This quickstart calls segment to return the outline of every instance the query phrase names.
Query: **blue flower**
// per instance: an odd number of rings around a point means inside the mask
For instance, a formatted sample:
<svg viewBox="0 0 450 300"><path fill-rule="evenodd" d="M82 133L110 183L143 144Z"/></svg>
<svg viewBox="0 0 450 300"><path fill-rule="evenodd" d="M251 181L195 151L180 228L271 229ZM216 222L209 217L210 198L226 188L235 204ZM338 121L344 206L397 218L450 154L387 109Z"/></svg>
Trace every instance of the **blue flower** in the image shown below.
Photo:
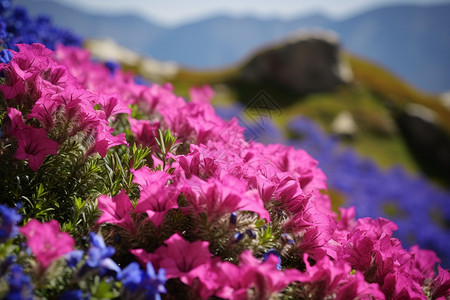
<svg viewBox="0 0 450 300"><path fill-rule="evenodd" d="M7 64L8 63L12 60L13 56L12 52L6 49L3 49L0 53L0 62ZM1 138L1 133L0 136Z"/></svg>
<svg viewBox="0 0 450 300"><path fill-rule="evenodd" d="M109 70L112 75L114 75L115 71L120 68L120 64L116 62L112 61L106 61L104 64Z"/></svg>
<svg viewBox="0 0 450 300"><path fill-rule="evenodd" d="M271 249L264 253L264 257L263 260L266 261L269 257L270 255L274 255L278 258L278 262L276 267L277 267L278 270L281 270L281 259L279 254L275 249Z"/></svg>
<svg viewBox="0 0 450 300"><path fill-rule="evenodd" d="M165 273L165 269L160 268L156 274L151 262L147 262L147 269L144 275L144 280L143 280L146 291L147 297L153 297L156 299L160 299L160 293L165 293L167 292L164 285L167 280Z"/></svg>
<svg viewBox="0 0 450 300"><path fill-rule="evenodd" d="M4 205L0 205L0 243L4 243L8 239L17 236L18 232L17 222L21 221L21 215L17 213L18 208L11 208Z"/></svg>
<svg viewBox="0 0 450 300"><path fill-rule="evenodd" d="M122 281L122 285L126 288L132 292L135 292L140 286L142 282L143 278L143 272L140 268L138 263L134 262L133 262L123 269L121 275L117 278Z"/></svg>
<svg viewBox="0 0 450 300"><path fill-rule="evenodd" d="M69 267L72 268L76 267L79 262L81 261L84 254L85 253L81 250L74 250L74 251L67 253L65 256L66 261Z"/></svg>
<svg viewBox="0 0 450 300"><path fill-rule="evenodd" d="M90 235L90 247L88 250L88 257L85 264L91 268L96 268L100 271L101 275L105 275L112 272L120 275L121 270L119 266L110 258L115 252L114 247L106 246L105 242L101 236L91 232Z"/></svg>
<svg viewBox="0 0 450 300"><path fill-rule="evenodd" d="M14 45L18 43L24 43L28 44L37 43L42 43L48 48L54 50L57 44L59 44L82 47L82 39L71 32L54 26L51 21L47 16L39 16L35 19L30 17L26 9L22 7L12 7L10 0L0 0L0 13L1 17L0 28L0 48L18 50ZM3 62L5 57L1 57Z"/></svg>
<svg viewBox="0 0 450 300"><path fill-rule="evenodd" d="M4 13L2 12L9 10L11 6L11 0L0 0L0 13Z"/></svg>
<svg viewBox="0 0 450 300"><path fill-rule="evenodd" d="M9 278L8 277L9 291L5 298L5 299L10 300L29 300L33 299L33 288L31 282L31 278L23 273L23 268L19 265L13 265L11 268L11 272Z"/></svg>
<svg viewBox="0 0 450 300"><path fill-rule="evenodd" d="M120 280L122 280L123 287L131 293L130 298L138 297L136 296L144 294L146 299L161 299L160 293L166 293L165 284L167 280L164 269L159 269L157 274L155 271L151 262L148 262L146 271L141 270L138 263L133 262L126 267L118 278Z"/></svg>

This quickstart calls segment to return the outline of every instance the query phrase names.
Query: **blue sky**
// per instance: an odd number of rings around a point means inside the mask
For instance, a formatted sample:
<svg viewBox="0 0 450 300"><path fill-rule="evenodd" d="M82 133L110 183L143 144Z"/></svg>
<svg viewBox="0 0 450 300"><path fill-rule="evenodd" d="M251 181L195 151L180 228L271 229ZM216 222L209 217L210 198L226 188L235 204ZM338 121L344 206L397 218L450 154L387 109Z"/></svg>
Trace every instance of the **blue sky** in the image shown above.
<svg viewBox="0 0 450 300"><path fill-rule="evenodd" d="M270 18L273 17L286 19L318 12L337 18L343 18L367 10L377 7L396 4L412 4L427 5L437 3L450 3L450 0L277 0L229 0L225 1L211 0L125 0L52 0L54 1L63 2L75 7L91 12L113 14L128 12L136 13L158 23L170 26L173 26L212 15L221 14L225 14L238 16L247 15L257 16Z"/></svg>

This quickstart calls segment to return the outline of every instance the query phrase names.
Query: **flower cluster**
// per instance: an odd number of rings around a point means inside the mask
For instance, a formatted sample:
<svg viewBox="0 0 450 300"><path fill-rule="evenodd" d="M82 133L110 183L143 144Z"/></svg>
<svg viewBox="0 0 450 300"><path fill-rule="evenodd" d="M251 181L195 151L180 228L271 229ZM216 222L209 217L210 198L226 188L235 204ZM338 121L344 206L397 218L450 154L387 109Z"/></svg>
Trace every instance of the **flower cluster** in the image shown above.
<svg viewBox="0 0 450 300"><path fill-rule="evenodd" d="M393 235L409 247L415 244L436 251L441 259L444 266L450 266L450 258L448 250L450 246L450 230L447 225L450 219L450 210L447 204L450 199L449 193L430 184L426 179L408 174L404 168L397 166L383 171L373 161L363 157L350 148L341 146L338 139L324 133L317 124L305 117L300 117L291 121L288 126L293 135L302 139L283 139L283 133L267 118L257 124L248 122L241 124L254 133L247 136L262 142L277 140L281 143L288 144L304 149L320 162L321 170L326 174L328 189L345 196L345 207L357 206L356 217L384 217L395 221L399 228ZM239 116L239 120L244 120L244 107L237 105L217 108L217 112L225 119L230 119L234 116Z"/></svg>
<svg viewBox="0 0 450 300"><path fill-rule="evenodd" d="M69 31L53 26L49 17L42 15L35 18L31 18L25 8L18 6L13 6L11 0L3 0L0 4L0 62L5 63L9 62L12 56L8 49L18 50L14 44L23 43L29 44L38 42L44 44L49 48L54 50L57 44L80 46L82 42L81 38Z"/></svg>
<svg viewBox="0 0 450 300"><path fill-rule="evenodd" d="M357 206L356 216L374 218L381 216L394 220L400 229L394 235L408 246L418 244L422 247L432 249L438 253L445 266L450 266L450 258L448 250L450 246L450 231L448 224L450 217L450 210L447 204L450 199L450 194L432 185L423 178L411 175L404 169L399 166L384 170L380 169L373 161L362 157L351 149L339 147L337 140L327 136L311 121L304 118L300 118L291 122L290 126L292 130L304 138L300 141L290 141L294 145L300 146L305 149L320 161L322 170L327 174L329 188L337 191L345 195L347 206Z"/></svg>

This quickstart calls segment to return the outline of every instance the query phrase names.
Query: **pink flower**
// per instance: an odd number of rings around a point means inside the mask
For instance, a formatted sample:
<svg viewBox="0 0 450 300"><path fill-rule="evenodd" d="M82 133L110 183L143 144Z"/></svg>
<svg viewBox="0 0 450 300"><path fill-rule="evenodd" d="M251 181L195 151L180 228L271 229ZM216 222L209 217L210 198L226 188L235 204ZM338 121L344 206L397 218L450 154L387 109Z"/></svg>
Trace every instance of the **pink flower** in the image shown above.
<svg viewBox="0 0 450 300"><path fill-rule="evenodd" d="M204 157L200 151L199 147L195 145L191 145L191 150L189 154L185 155L179 155L174 158L178 161L179 168L175 172L175 174L183 173L184 176L189 179L194 175L199 177L203 179L206 179L215 175L216 175L219 168L216 161L211 157Z"/></svg>
<svg viewBox="0 0 450 300"><path fill-rule="evenodd" d="M436 275L434 270L436 265L442 261L438 257L434 251L430 250L421 249L416 245L410 248L409 253L411 256L411 269L416 269L425 279L432 278Z"/></svg>
<svg viewBox="0 0 450 300"><path fill-rule="evenodd" d="M153 172L145 166L140 169L133 172L134 176L133 182L140 184L140 196L139 201L134 210L135 213L146 212L149 218L157 228L162 222L166 213L171 209L178 208L177 200L179 193L174 187L175 186L166 184L171 176L167 172L157 171Z"/></svg>
<svg viewBox="0 0 450 300"><path fill-rule="evenodd" d="M139 93L138 105L138 109L144 113L150 116L161 113L161 111L165 111L168 115L172 112L176 112L179 108L183 107L186 103L184 99L175 95L173 92L173 87L171 83L167 83L162 85L153 84L148 88L142 89Z"/></svg>
<svg viewBox="0 0 450 300"><path fill-rule="evenodd" d="M434 280L433 281L431 286L432 290L432 299L436 299L441 300L447 299L450 295L450 272L449 270L445 270L438 266L438 274Z"/></svg>
<svg viewBox="0 0 450 300"><path fill-rule="evenodd" d="M340 207L338 208L341 214L341 218L337 224L337 228L338 230L342 230L351 231L354 227L356 222L355 219L355 207L353 206L354 207L344 208Z"/></svg>
<svg viewBox="0 0 450 300"><path fill-rule="evenodd" d="M371 296L375 299L385 299L384 295L380 290L377 284L370 284L365 281L362 273L358 272L354 275L351 274L352 267L343 261L332 261L326 256L322 259L316 262L314 266L310 265L307 254L303 258L306 266L306 272L297 277L302 285L302 294L297 296L300 298L309 297L316 299L324 299L336 295L336 299L344 300L347 299L365 299Z"/></svg>
<svg viewBox="0 0 450 300"><path fill-rule="evenodd" d="M414 275L410 271L409 269L403 267L395 270L386 275L383 279L383 283L381 287L382 290L386 296L387 299L401 300L402 299L427 299L421 286L417 281Z"/></svg>
<svg viewBox="0 0 450 300"><path fill-rule="evenodd" d="M35 43L30 45L26 44L19 44L15 45L19 48L19 52L15 52L12 60L11 65L14 70L22 79L26 79L31 76L36 75L43 69L47 67L51 61L51 57L54 52L46 47L42 44Z"/></svg>
<svg viewBox="0 0 450 300"><path fill-rule="evenodd" d="M100 104L106 116L106 119L109 119L110 117L120 113L124 113L130 115L131 113L131 109L124 103L119 99L117 95L101 95L99 98Z"/></svg>
<svg viewBox="0 0 450 300"><path fill-rule="evenodd" d="M44 96L38 99L32 109L31 113L27 115L28 119L34 118L40 121L40 123L48 129L52 129L54 125L53 116L59 105L60 104L53 100L49 94L45 93Z"/></svg>
<svg viewBox="0 0 450 300"><path fill-rule="evenodd" d="M41 165L48 154L57 154L58 144L57 142L52 140L47 137L47 133L44 128L36 129L29 126L15 133L18 143L18 147L13 157L22 160L28 160L28 164L31 170L36 171Z"/></svg>
<svg viewBox="0 0 450 300"><path fill-rule="evenodd" d="M219 277L222 272L221 266L218 258L214 258L209 251L209 243L205 241L196 241L191 243L185 240L179 234L175 234L165 241L165 246L161 246L152 253L148 253L141 249L130 250L138 259L143 265L150 261L156 269L162 268L166 270L166 278L178 278L184 283L192 287L197 298L206 299L213 295L218 286L220 280Z"/></svg>
<svg viewBox="0 0 450 300"><path fill-rule="evenodd" d="M160 121L139 120L129 117L128 120L130 124L130 128L132 133L133 133L134 139L137 144L140 144L148 147L152 147L156 145L156 139L158 136L158 130L160 127Z"/></svg>
<svg viewBox="0 0 450 300"><path fill-rule="evenodd" d="M100 217L98 221L99 224L106 223L115 224L126 229L135 235L136 231L135 226L130 214L133 208L133 206L128 196L123 189L119 194L111 198L106 195L98 196L98 207L103 213Z"/></svg>
<svg viewBox="0 0 450 300"><path fill-rule="evenodd" d="M96 136L95 137L95 142L93 146L87 151L86 156L87 156L93 153L99 153L102 158L106 156L107 152L111 147L124 144L128 146L128 143L126 142L125 133L121 133L115 136L111 135L115 130L106 124L101 121L95 129Z"/></svg>
<svg viewBox="0 0 450 300"><path fill-rule="evenodd" d="M61 230L59 224L55 219L47 223L41 223L33 218L24 226L19 229L20 233L27 237L27 244L35 256L37 260L44 269L48 267L52 262L67 253L73 250L75 243L74 239L67 233L59 231Z"/></svg>
<svg viewBox="0 0 450 300"><path fill-rule="evenodd" d="M211 177L219 177L223 174L230 174L238 178L243 177L245 165L238 152L233 149L231 149L227 143L219 142L208 142L207 145L200 145L190 144L190 153L186 155L179 155L175 157L179 165L174 174L184 173L184 176L189 179L193 175L197 176L205 180Z"/></svg>
<svg viewBox="0 0 450 300"><path fill-rule="evenodd" d="M220 180L216 178L209 178L206 182L195 176L180 183L180 190L185 196L192 206L195 212L199 213L203 212L208 216L209 220L238 210L258 212L260 218L270 221L270 216L258 194L256 190L248 190L246 183L230 175L225 175Z"/></svg>
<svg viewBox="0 0 450 300"><path fill-rule="evenodd" d="M208 85L203 85L205 86L197 87L193 87L189 89L189 93L191 101L196 102L204 102L209 103L210 101L214 96L214 90Z"/></svg>
<svg viewBox="0 0 450 300"><path fill-rule="evenodd" d="M40 79L42 79L41 84L45 87L52 89L55 91L59 91L69 84L74 84L72 76L70 77L66 66L54 62L49 65L47 69L43 69L40 73Z"/></svg>
<svg viewBox="0 0 450 300"><path fill-rule="evenodd" d="M15 97L20 94L24 94L25 92L25 85L24 81L17 73L12 70L11 66L7 66L7 67L2 66L2 71L5 73L6 77L6 81L5 83L0 85L0 90L4 95L5 99L10 100L8 99L12 99Z"/></svg>
<svg viewBox="0 0 450 300"><path fill-rule="evenodd" d="M257 260L249 250L244 250L241 254L239 260L239 267L230 263L225 262L221 264L222 272L220 282L221 287L216 293L217 296L224 298L236 300L241 299L247 299L247 290L254 287L255 299L269 299L273 293L277 292L283 289L293 281L297 281L301 273L295 269L290 269L282 271L278 270L277 266L279 262L278 258L274 255L269 255L268 259L264 262Z"/></svg>
<svg viewBox="0 0 450 300"><path fill-rule="evenodd" d="M9 118L10 122L7 126L7 133L12 135L16 135L17 134L24 129L28 127L24 122L22 114L22 112L14 108L7 107L7 114Z"/></svg>
<svg viewBox="0 0 450 300"><path fill-rule="evenodd" d="M319 205L313 196L305 201L300 198L298 200L298 208L295 208L294 213L286 222L283 227L286 232L292 232L294 238L301 253L307 253L315 259L319 259L326 255L328 255L333 258L337 257L336 250L336 246L332 238L336 227L336 223L331 214L324 212L318 207ZM291 201L290 205L292 209L296 201Z"/></svg>
<svg viewBox="0 0 450 300"><path fill-rule="evenodd" d="M205 241L201 241L189 242L185 240L179 234L175 234L165 241L165 245L160 247L150 254L140 249L130 251L143 263L151 261L155 268L161 268L165 269L167 278L179 278L186 284L190 285L194 279L189 276L189 274L202 265L210 263L212 255L209 251L209 243Z"/></svg>

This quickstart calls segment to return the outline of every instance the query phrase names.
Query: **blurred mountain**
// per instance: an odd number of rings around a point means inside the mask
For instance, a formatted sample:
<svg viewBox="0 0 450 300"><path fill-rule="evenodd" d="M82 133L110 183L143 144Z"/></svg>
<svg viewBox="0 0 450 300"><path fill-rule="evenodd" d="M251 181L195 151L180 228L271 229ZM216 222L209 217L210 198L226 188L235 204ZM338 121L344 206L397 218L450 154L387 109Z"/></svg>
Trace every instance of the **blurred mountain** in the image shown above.
<svg viewBox="0 0 450 300"><path fill-rule="evenodd" d="M32 14L49 14L57 25L71 28L79 34L87 38L110 37L126 47L160 60L170 60L189 67L200 68L214 68L242 61L252 50L275 40L281 39L296 30L322 28L334 31L339 35L344 48L351 52L380 63L407 81L427 92L443 92L450 89L450 36L447 31L450 26L450 4L427 6L400 5L376 9L344 20L336 21L321 15L313 15L286 21L275 19L260 19L252 17L235 18L226 16L218 16L172 28L164 28L133 15L116 16L94 15L72 9L52 1L44 0L40 1L16 0L15 4L25 5Z"/></svg>
<svg viewBox="0 0 450 300"><path fill-rule="evenodd" d="M39 15L46 15L51 17L52 21L60 27L67 28L78 34L84 38L110 38L129 48L144 54L143 50L153 41L157 39L166 32L166 29L150 22L136 15L123 15L113 16L97 14L92 14L71 8L57 2L47 1L13 0L13 4L26 7L30 15L34 16Z"/></svg>

